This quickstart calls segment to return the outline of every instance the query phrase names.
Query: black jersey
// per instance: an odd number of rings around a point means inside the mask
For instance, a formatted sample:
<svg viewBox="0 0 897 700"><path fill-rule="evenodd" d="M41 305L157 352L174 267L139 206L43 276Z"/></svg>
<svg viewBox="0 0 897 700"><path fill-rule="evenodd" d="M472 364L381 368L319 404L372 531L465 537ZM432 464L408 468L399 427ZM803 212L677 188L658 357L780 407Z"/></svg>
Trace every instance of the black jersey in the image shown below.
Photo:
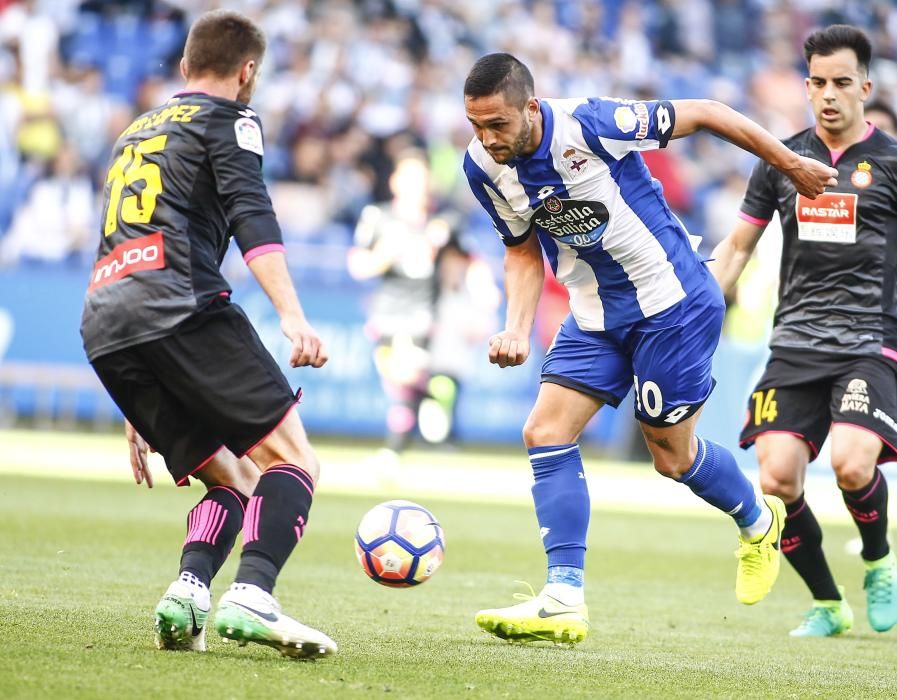
<svg viewBox="0 0 897 700"><path fill-rule="evenodd" d="M128 346L167 336L178 325L230 289L219 269L232 235L245 255L262 245L282 246L282 238L262 176L263 137L258 115L243 103L199 93L181 93L159 108L137 118L117 139L105 184L97 261L91 273L82 316L81 333L89 360Z"/></svg>
<svg viewBox="0 0 897 700"><path fill-rule="evenodd" d="M897 140L870 126L866 138L839 153L831 153L811 127L784 142L794 152L827 163L838 169L838 185L813 201L798 194L790 180L763 161L754 168L741 209L743 218L765 224L778 210L783 232L778 304L770 346L850 354L885 355L897 359L897 200Z"/></svg>

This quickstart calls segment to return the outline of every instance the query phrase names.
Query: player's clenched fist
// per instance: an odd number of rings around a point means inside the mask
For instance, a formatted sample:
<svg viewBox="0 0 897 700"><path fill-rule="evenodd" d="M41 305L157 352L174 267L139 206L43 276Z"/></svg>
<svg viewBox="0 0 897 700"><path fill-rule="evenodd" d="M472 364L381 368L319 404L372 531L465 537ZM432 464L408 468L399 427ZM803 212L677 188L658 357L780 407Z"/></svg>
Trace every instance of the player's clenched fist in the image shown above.
<svg viewBox="0 0 897 700"><path fill-rule="evenodd" d="M303 318L286 317L282 320L281 325L284 334L293 343L290 358L290 367L310 366L316 368L322 367L328 361L328 355L320 338L312 326Z"/></svg>
<svg viewBox="0 0 897 700"><path fill-rule="evenodd" d="M809 198L814 199L825 191L825 187L837 186L837 170L815 159L802 156L798 156L798 161L797 165L785 171L799 193Z"/></svg>
<svg viewBox="0 0 897 700"><path fill-rule="evenodd" d="M522 365L526 360L530 351L530 344L528 336L505 330L491 337L489 341L489 359L491 363L504 367Z"/></svg>

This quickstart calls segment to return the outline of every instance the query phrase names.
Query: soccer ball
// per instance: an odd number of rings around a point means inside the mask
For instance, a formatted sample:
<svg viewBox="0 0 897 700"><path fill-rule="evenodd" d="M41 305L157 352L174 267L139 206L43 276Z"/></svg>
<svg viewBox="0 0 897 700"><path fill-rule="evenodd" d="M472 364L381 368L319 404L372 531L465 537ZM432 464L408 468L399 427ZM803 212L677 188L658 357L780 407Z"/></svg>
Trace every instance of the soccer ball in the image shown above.
<svg viewBox="0 0 897 700"><path fill-rule="evenodd" d="M355 539L355 551L364 573L377 583L391 587L404 587L415 586L428 580L442 564L445 548L443 531L439 523L428 510L413 502L402 500L394 500L379 504L365 514L357 529Z"/></svg>

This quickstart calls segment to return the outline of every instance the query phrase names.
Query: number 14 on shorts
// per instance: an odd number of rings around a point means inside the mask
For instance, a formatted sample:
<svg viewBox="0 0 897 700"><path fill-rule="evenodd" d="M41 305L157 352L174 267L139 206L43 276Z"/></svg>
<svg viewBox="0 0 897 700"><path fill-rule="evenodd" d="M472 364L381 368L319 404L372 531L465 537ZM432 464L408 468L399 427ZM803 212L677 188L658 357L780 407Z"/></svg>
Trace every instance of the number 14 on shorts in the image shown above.
<svg viewBox="0 0 897 700"><path fill-rule="evenodd" d="M777 416L777 402L775 398L776 391L775 387L770 389L755 391L752 395L752 400L754 405L753 416L755 425L760 426L765 422L770 423L774 422Z"/></svg>

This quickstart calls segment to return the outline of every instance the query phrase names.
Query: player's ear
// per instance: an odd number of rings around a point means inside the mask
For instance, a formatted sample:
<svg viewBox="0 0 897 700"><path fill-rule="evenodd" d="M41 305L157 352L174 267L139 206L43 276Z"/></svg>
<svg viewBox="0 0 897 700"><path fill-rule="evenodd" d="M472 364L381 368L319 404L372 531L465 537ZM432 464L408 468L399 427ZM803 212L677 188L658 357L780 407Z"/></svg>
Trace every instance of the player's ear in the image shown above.
<svg viewBox="0 0 897 700"><path fill-rule="evenodd" d="M243 64L239 78L239 83L241 86L250 82L257 69L257 62L253 59Z"/></svg>
<svg viewBox="0 0 897 700"><path fill-rule="evenodd" d="M185 57L182 57L180 61L179 66L180 73L183 79L187 81L188 75L188 67L187 62Z"/></svg>
<svg viewBox="0 0 897 700"><path fill-rule="evenodd" d="M537 97L531 97L528 101L526 106L526 110L532 118L535 114L539 112L540 108L539 101Z"/></svg>
<svg viewBox="0 0 897 700"><path fill-rule="evenodd" d="M865 102L871 94L873 85L872 86L872 82L868 77L861 83L861 101Z"/></svg>

